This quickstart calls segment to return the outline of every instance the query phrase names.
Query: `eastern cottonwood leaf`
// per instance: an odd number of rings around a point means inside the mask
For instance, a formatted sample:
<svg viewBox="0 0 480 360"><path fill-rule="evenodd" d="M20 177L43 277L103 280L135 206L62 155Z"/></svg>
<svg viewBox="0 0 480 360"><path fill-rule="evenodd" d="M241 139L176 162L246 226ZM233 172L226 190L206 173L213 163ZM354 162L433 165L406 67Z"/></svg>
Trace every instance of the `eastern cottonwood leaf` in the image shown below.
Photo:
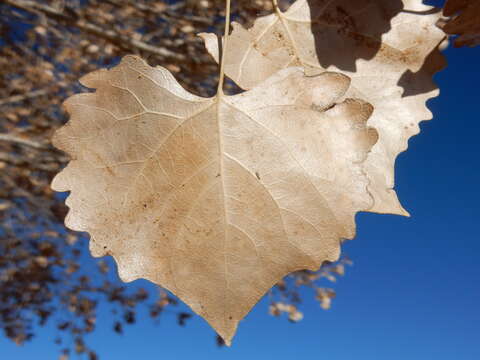
<svg viewBox="0 0 480 360"><path fill-rule="evenodd" d="M438 46L446 36L435 25L440 16L432 7L423 5L421 0L403 0L403 10L398 13L398 2L389 0L361 0L357 1L343 0L298 0L284 13L279 12L258 18L253 27L247 30L237 23L233 23L233 31L229 39L229 46L225 55L225 73L244 89L251 88L281 69L291 66L303 66L307 74L312 75L324 71L339 71L351 77L352 83L345 97L363 98L373 105L375 110L368 124L379 132L379 140L367 157L365 168L370 181L369 188L375 200L372 212L409 215L399 203L394 187L394 167L396 156L407 148L409 138L419 132L419 122L433 117L425 104L428 99L438 95L438 90L432 80L432 75L444 66L444 61L438 50ZM218 61L218 42L215 34L202 33L202 37L210 54ZM380 37L390 19L392 28ZM349 65L353 60L356 65L354 69ZM372 48L377 50L372 54Z"/></svg>
<svg viewBox="0 0 480 360"><path fill-rule="evenodd" d="M459 47L464 46L473 46L480 45L480 0L447 0L444 9L443 14L451 18L442 25L442 29L448 34L455 35L459 35L454 42L455 46Z"/></svg>
<svg viewBox="0 0 480 360"><path fill-rule="evenodd" d="M198 97L185 91L167 70L160 67L152 68L139 58L128 56L116 67L91 73L81 79L81 83L97 92L75 95L64 103L72 119L54 136L54 145L70 154L72 161L53 181L52 186L56 191L72 191L66 202L70 208L66 223L71 229L90 232L90 249L95 256L111 255L117 260L120 276L125 281L145 278L170 290L206 319L229 344L238 323L267 290L289 273L301 269L317 269L325 260L334 261L338 258L340 240L353 237L355 232L354 213L368 208L374 203L366 189L368 181L362 170L362 162L377 139L376 131L365 126L372 111L371 105L360 100L349 99L337 104L349 87L349 78L343 74L327 73L314 77L305 77L301 68L284 69L250 91L234 96Z"/></svg>

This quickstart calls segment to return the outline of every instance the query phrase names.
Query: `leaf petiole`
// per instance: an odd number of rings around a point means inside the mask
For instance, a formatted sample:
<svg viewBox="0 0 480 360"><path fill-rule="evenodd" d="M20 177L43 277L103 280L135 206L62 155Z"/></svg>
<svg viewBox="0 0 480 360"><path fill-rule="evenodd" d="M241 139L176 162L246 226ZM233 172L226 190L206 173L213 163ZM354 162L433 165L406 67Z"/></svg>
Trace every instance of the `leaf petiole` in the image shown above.
<svg viewBox="0 0 480 360"><path fill-rule="evenodd" d="M231 0L226 0L226 8L225 13L226 11L225 24L225 29L223 47L221 53L220 72L219 76L219 80L217 92L217 95L223 95L223 87L225 74L224 71L225 62L225 58L224 54L226 54L228 39L229 32L230 30L230 22L231 4Z"/></svg>

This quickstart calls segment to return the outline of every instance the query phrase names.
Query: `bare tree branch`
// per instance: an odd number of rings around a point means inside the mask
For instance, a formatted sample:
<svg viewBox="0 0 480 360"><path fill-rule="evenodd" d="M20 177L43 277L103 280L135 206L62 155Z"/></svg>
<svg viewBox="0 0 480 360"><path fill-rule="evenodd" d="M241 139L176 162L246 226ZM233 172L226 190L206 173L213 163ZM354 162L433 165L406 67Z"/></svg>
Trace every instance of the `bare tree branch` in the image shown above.
<svg viewBox="0 0 480 360"><path fill-rule="evenodd" d="M4 162L9 164L13 166L19 166L17 167L27 166L31 169L49 172L53 172L58 170L58 165L56 162L44 163L40 163L34 159L30 159L26 157L21 156L17 156L14 154L7 152L0 152L0 162ZM65 159L66 161L66 156Z"/></svg>
<svg viewBox="0 0 480 360"><path fill-rule="evenodd" d="M172 51L164 47L157 47L135 39L120 34L112 30L103 28L97 25L88 22L75 16L74 13L65 11L63 12L47 5L28 0L4 0L6 4L37 14L39 11L46 16L65 23L69 26L73 26L79 29L109 41L118 46L138 49L138 50L165 57L181 61L186 59L184 55Z"/></svg>
<svg viewBox="0 0 480 360"><path fill-rule="evenodd" d="M18 137L18 136L6 133L0 133L0 141L2 141L14 143L24 145L38 149L46 149L49 147L48 146L42 143L29 139Z"/></svg>
<svg viewBox="0 0 480 360"><path fill-rule="evenodd" d="M25 100L34 98L48 94L48 90L46 89L39 89L41 90L36 90L23 94L15 95L7 98L1 99L0 100L0 106L14 103L23 101Z"/></svg>

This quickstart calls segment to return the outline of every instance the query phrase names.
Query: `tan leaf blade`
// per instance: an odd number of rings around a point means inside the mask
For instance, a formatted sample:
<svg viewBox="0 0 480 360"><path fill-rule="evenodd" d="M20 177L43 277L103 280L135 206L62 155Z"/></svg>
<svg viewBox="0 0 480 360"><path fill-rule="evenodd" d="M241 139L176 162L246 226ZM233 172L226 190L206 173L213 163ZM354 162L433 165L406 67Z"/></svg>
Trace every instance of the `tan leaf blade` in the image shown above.
<svg viewBox="0 0 480 360"><path fill-rule="evenodd" d="M90 232L90 249L95 256L111 255L117 260L120 276L125 281L145 278L170 290L206 319L229 344L239 322L268 289L288 273L301 269L317 269L325 260L334 261L338 257L340 239L353 237L355 232L354 213L370 208L372 200L366 189L367 182L361 164L377 137L376 132L365 125L373 108L366 102L349 99L337 104L349 87L349 79L342 74L326 73L316 77L305 77L301 68L290 68L282 71L257 87L239 95L201 98L184 91L167 70L160 67L152 68L139 58L128 56L116 68L90 73L81 80L85 86L98 89L94 92L72 96L65 104L71 116L70 122L56 133L53 144L71 155L73 161L53 180L52 187L58 191L72 191L66 202L70 209L66 223L71 229Z"/></svg>
<svg viewBox="0 0 480 360"><path fill-rule="evenodd" d="M444 15L451 17L442 27L447 34L455 35L459 35L459 36L454 43L456 47L467 46L473 46L480 45L480 0L448 0L444 8Z"/></svg>
<svg viewBox="0 0 480 360"><path fill-rule="evenodd" d="M438 95L438 90L432 80L432 75L444 66L444 60L437 48L446 36L435 25L441 14L432 12L432 7L423 5L421 0L403 0L398 14L398 1L384 0L372 0L350 1L344 0L322 1L298 0L284 13L277 13L259 18L251 29L246 30L239 24L234 24L232 33L229 39L229 49L225 55L225 73L242 88L249 89L266 79L278 70L291 66L303 66L307 74L317 74L323 71L338 71L350 76L352 83L345 97L361 98L372 104L375 110L368 124L379 132L379 140L367 157L365 168L370 181L369 190L374 198L374 206L370 211L375 212L408 215L401 205L394 190L394 168L396 156L408 148L408 139L419 132L419 122L433 117L425 104L428 99ZM218 46L216 35L203 33L202 37L209 52L218 62ZM385 28L385 23L390 23L391 29L380 37ZM356 59L355 66L350 65Z"/></svg>

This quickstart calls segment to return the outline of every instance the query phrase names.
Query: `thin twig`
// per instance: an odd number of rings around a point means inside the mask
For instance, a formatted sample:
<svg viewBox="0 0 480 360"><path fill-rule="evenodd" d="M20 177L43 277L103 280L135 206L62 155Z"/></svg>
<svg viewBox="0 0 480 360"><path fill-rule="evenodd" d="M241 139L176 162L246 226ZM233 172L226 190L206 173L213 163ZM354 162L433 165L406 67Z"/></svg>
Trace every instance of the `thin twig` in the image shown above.
<svg viewBox="0 0 480 360"><path fill-rule="evenodd" d="M34 98L42 96L48 94L48 90L46 89L38 89L40 90L36 90L23 94L16 95L12 96L2 99L0 99L0 106L14 103L23 101L25 100Z"/></svg>
<svg viewBox="0 0 480 360"><path fill-rule="evenodd" d="M226 0L226 7L225 30L223 47L221 56L219 81L217 93L220 97L223 93L223 89L225 73L225 55L227 51L227 45L229 36L230 24L231 1L230 0Z"/></svg>
<svg viewBox="0 0 480 360"><path fill-rule="evenodd" d="M48 146L39 142L30 139L22 138L12 134L6 133L0 133L0 141L2 141L14 143L24 145L38 149L46 149L49 147Z"/></svg>
<svg viewBox="0 0 480 360"><path fill-rule="evenodd" d="M23 156L19 156L8 152L4 152L0 151L0 162L5 162L12 166L19 167L26 167L29 169L44 171L49 172L53 172L58 171L60 166L58 161L40 162L35 159L31 159ZM66 158L59 162L66 162L67 160Z"/></svg>

